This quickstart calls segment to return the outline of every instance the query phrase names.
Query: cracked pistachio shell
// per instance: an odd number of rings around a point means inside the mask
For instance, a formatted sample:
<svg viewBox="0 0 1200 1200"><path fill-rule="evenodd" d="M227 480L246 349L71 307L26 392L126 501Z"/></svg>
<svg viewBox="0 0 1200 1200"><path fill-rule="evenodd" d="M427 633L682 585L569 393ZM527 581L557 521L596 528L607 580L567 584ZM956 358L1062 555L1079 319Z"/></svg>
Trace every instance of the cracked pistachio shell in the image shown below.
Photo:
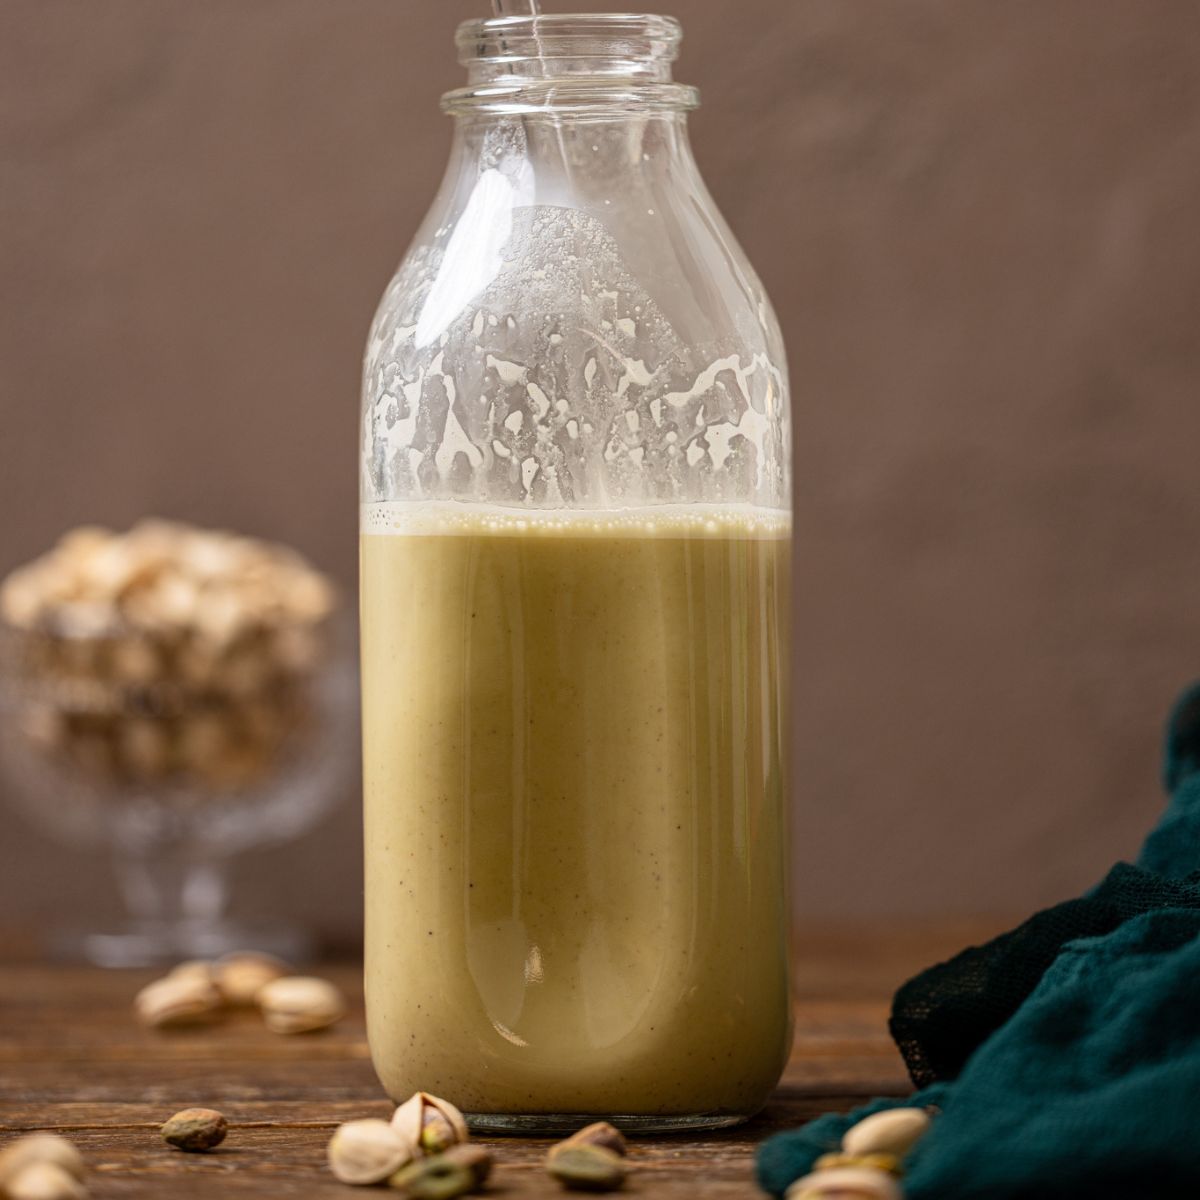
<svg viewBox="0 0 1200 1200"><path fill-rule="evenodd" d="M408 1200L453 1200L472 1191L476 1186L476 1175L471 1167L454 1161L446 1155L436 1155L418 1159L389 1177L389 1186Z"/></svg>
<svg viewBox="0 0 1200 1200"><path fill-rule="evenodd" d="M85 1174L85 1164L77 1148L67 1139L58 1135L45 1133L27 1135L10 1142L0 1148L0 1193L8 1182L29 1165L37 1163L50 1163L59 1167L75 1178L82 1180Z"/></svg>
<svg viewBox="0 0 1200 1200"><path fill-rule="evenodd" d="M438 1152L450 1145L466 1142L470 1137L463 1115L453 1104L425 1092L416 1092L397 1109L392 1119L392 1126L419 1152Z"/></svg>
<svg viewBox="0 0 1200 1200"><path fill-rule="evenodd" d="M628 1155L628 1147L624 1135L610 1123L601 1121L589 1125L577 1131L564 1141L559 1143L551 1149L552 1154L565 1147L579 1145L593 1145L600 1146L622 1156Z"/></svg>
<svg viewBox="0 0 1200 1200"><path fill-rule="evenodd" d="M260 992L268 983L291 974L291 968L279 959L262 953L243 951L225 955L212 965L214 980L226 1003L234 1007L252 1007L257 1004Z"/></svg>
<svg viewBox="0 0 1200 1200"><path fill-rule="evenodd" d="M845 1167L817 1171L793 1183L786 1192L786 1200L902 1200L902 1192L894 1179L886 1173L870 1169Z"/></svg>
<svg viewBox="0 0 1200 1200"><path fill-rule="evenodd" d="M568 1190L603 1192L617 1190L623 1185L628 1169L622 1157L611 1150L596 1144L579 1143L561 1145L547 1157L546 1170Z"/></svg>
<svg viewBox="0 0 1200 1200"><path fill-rule="evenodd" d="M355 1185L372 1185L383 1181L411 1161L413 1155L412 1146L385 1120L372 1118L346 1122L337 1129L327 1146L327 1158L333 1174L342 1182Z"/></svg>
<svg viewBox="0 0 1200 1200"><path fill-rule="evenodd" d="M210 981L195 973L186 973L178 976L170 975L149 984L138 993L134 1002L135 1012L142 1023L153 1028L172 1028L212 1021L220 1015L223 1005L221 995Z"/></svg>
<svg viewBox="0 0 1200 1200"><path fill-rule="evenodd" d="M283 1034L298 1034L322 1029L337 1022L345 1014L345 1002L339 990L326 980L315 977L288 976L276 979L262 987L258 994L258 1003L268 1029Z"/></svg>
<svg viewBox="0 0 1200 1200"><path fill-rule="evenodd" d="M53 1162L41 1161L28 1164L6 1183L4 1193L8 1200L83 1200L87 1195L87 1190L83 1183L67 1170Z"/></svg>
<svg viewBox="0 0 1200 1200"><path fill-rule="evenodd" d="M471 1143L459 1143L446 1151L440 1156L443 1160L467 1167L472 1172L476 1189L482 1187L490 1175L493 1164L493 1157L491 1152L482 1146Z"/></svg>
<svg viewBox="0 0 1200 1200"><path fill-rule="evenodd" d="M860 1155L875 1153L887 1153L902 1159L928 1131L931 1121L928 1113L919 1108L906 1107L886 1110L870 1115L850 1128L843 1137L842 1148L847 1154Z"/></svg>

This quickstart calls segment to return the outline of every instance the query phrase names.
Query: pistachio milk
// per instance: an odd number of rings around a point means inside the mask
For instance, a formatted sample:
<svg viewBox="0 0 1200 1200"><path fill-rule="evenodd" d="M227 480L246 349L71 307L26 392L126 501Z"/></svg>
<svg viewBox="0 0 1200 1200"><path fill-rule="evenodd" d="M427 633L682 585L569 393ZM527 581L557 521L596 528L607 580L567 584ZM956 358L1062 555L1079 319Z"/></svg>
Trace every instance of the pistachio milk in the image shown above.
<svg viewBox="0 0 1200 1200"><path fill-rule="evenodd" d="M387 1091L398 1100L421 1088L445 1096L471 1114L536 1113L654 1117L751 1113L759 1108L781 1073L790 1041L786 932L785 829L789 533L786 514L752 508L677 506L607 512L543 513L453 504L378 503L364 507L361 547L366 869L366 983L371 1054Z"/></svg>

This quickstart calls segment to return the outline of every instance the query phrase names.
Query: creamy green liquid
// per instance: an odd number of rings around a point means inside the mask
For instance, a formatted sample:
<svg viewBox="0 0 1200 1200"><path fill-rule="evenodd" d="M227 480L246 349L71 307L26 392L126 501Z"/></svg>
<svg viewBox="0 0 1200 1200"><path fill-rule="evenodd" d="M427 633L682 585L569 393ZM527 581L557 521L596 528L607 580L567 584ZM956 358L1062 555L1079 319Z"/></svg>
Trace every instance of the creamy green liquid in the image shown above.
<svg viewBox="0 0 1200 1200"><path fill-rule="evenodd" d="M366 869L366 981L369 1041L376 1070L394 1099L424 1088L478 1113L682 1114L755 1112L779 1078L790 1042L785 899L788 531L780 517L668 509L635 518L521 522L478 514L405 518L403 506L367 510L361 547Z"/></svg>

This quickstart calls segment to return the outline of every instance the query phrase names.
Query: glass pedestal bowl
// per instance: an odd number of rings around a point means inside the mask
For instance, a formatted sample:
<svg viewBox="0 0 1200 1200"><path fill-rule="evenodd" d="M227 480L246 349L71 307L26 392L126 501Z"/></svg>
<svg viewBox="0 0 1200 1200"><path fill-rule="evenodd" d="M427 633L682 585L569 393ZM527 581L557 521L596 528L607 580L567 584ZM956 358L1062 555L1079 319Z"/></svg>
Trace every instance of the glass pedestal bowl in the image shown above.
<svg viewBox="0 0 1200 1200"><path fill-rule="evenodd" d="M296 923L233 921L227 915L227 864L239 852L295 838L313 826L335 804L353 766L357 727L357 676L345 626L334 621L290 664L233 657L188 671L145 669L160 645L131 636L67 638L0 627L0 752L9 800L50 837L110 854L129 918L117 929L78 928L58 931L51 947L57 955L112 966L148 965L251 948L300 959L311 949L309 935Z"/></svg>

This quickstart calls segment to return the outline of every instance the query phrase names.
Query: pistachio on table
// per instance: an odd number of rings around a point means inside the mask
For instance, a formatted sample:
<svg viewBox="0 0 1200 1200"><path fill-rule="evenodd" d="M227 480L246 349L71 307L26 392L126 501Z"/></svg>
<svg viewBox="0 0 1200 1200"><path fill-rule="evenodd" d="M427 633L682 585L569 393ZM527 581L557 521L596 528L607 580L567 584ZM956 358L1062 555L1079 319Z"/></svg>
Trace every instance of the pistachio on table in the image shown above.
<svg viewBox="0 0 1200 1200"><path fill-rule="evenodd" d="M73 1143L60 1135L45 1133L22 1136L0 1148L0 1189L21 1169L34 1162L51 1162L61 1167L77 1178L83 1179L86 1168L81 1155Z"/></svg>
<svg viewBox="0 0 1200 1200"><path fill-rule="evenodd" d="M392 1175L388 1180L389 1186L411 1200L453 1200L476 1189L476 1172L471 1166L455 1160L447 1154L438 1154L415 1160Z"/></svg>
<svg viewBox="0 0 1200 1200"><path fill-rule="evenodd" d="M901 1160L927 1132L931 1124L931 1118L923 1108L903 1107L877 1112L858 1122L847 1131L842 1140L842 1148L845 1153L855 1155L886 1152Z"/></svg>
<svg viewBox="0 0 1200 1200"><path fill-rule="evenodd" d="M850 1154L842 1151L828 1153L819 1157L813 1164L813 1171L819 1171L842 1167L854 1167L880 1171L899 1177L903 1172L899 1158L892 1154L882 1153Z"/></svg>
<svg viewBox="0 0 1200 1200"><path fill-rule="evenodd" d="M411 1161L414 1153L413 1147L389 1122L375 1118L349 1121L339 1126L328 1144L327 1155L330 1168L339 1181L354 1185L370 1185L382 1182Z"/></svg>
<svg viewBox="0 0 1200 1200"><path fill-rule="evenodd" d="M473 1143L460 1143L451 1147L440 1155L443 1160L466 1166L472 1173L475 1189L481 1188L489 1178L493 1164L493 1154L484 1147Z"/></svg>
<svg viewBox="0 0 1200 1200"><path fill-rule="evenodd" d="M316 977L302 976L283 976L268 983L258 992L258 1003L268 1028L280 1034L297 1034L319 1030L335 1023L344 1015L346 1008L342 994L332 983Z"/></svg>
<svg viewBox="0 0 1200 1200"><path fill-rule="evenodd" d="M186 960L177 964L168 971L166 978L181 979L192 979L211 984L215 983L213 971L213 964L207 960L198 959L194 960Z"/></svg>
<svg viewBox="0 0 1200 1200"><path fill-rule="evenodd" d="M77 1148L67 1139L56 1134L41 1133L20 1137L0 1148L0 1194L11 1194L11 1183L29 1167L41 1164L50 1164L77 1181L82 1181L86 1170L84 1162Z"/></svg>
<svg viewBox="0 0 1200 1200"><path fill-rule="evenodd" d="M221 994L212 982L193 969L178 975L172 974L150 983L137 994L134 1003L135 1011L141 1023L154 1028L171 1028L210 1022L220 1017L223 1004Z"/></svg>
<svg viewBox="0 0 1200 1200"><path fill-rule="evenodd" d="M237 951L224 956L211 965L213 979L225 1002L232 1007L252 1007L257 1004L260 993L267 984L277 979L292 975L292 970L288 965L273 956L253 951Z"/></svg>
<svg viewBox="0 0 1200 1200"><path fill-rule="evenodd" d="M608 1122L600 1121L581 1128L565 1140L552 1147L550 1151L551 1156L569 1147L581 1145L598 1145L621 1156L627 1155L628 1147L624 1135L614 1126Z"/></svg>
<svg viewBox="0 0 1200 1200"><path fill-rule="evenodd" d="M224 1141L228 1131L227 1119L218 1111L206 1108L188 1108L175 1113L161 1128L160 1132L164 1141L182 1151L197 1153L211 1150Z"/></svg>
<svg viewBox="0 0 1200 1200"><path fill-rule="evenodd" d="M438 1154L454 1145L468 1141L469 1135L465 1119L459 1109L449 1102L425 1092L416 1092L395 1111L391 1123L405 1139L417 1148L419 1153Z"/></svg>
<svg viewBox="0 0 1200 1200"><path fill-rule="evenodd" d="M798 1180L789 1187L786 1193L786 1200L902 1200L902 1192L895 1179L888 1173L871 1169L846 1167L819 1170Z"/></svg>
<svg viewBox="0 0 1200 1200"><path fill-rule="evenodd" d="M4 1185L3 1194L9 1200L83 1200L87 1195L87 1189L81 1181L57 1163L48 1161L35 1161L22 1168Z"/></svg>
<svg viewBox="0 0 1200 1200"><path fill-rule="evenodd" d="M546 1169L556 1180L569 1190L593 1191L600 1192L616 1190L622 1186L627 1175L627 1166L620 1155L601 1145L584 1143L560 1144L548 1154Z"/></svg>

